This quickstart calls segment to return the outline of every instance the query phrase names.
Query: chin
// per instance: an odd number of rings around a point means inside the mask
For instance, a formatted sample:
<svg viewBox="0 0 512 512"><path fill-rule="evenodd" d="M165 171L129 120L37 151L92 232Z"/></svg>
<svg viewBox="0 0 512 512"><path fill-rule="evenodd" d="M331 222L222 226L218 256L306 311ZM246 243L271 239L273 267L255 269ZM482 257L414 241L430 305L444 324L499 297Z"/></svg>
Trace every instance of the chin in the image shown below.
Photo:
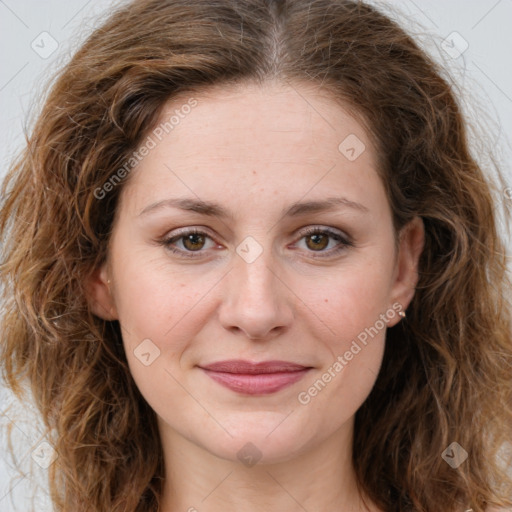
<svg viewBox="0 0 512 512"><path fill-rule="evenodd" d="M256 463L261 464L274 464L288 461L293 459L306 449L315 436L309 435L304 426L292 421L292 417L285 419L287 415L265 412L257 412L250 418L251 414L246 412L228 422L223 423L231 435L225 433L221 436L217 435L215 438L203 439L203 446L214 455L229 461L238 462L250 467Z"/></svg>

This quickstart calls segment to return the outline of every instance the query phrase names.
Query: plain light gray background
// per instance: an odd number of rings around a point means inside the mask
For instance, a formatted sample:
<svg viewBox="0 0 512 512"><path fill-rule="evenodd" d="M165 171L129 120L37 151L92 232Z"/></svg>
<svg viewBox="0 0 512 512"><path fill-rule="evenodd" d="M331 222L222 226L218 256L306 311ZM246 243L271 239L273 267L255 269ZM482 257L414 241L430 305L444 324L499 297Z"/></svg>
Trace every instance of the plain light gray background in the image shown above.
<svg viewBox="0 0 512 512"><path fill-rule="evenodd" d="M498 159L506 176L508 186L512 188L512 150L510 142L512 131L512 64L510 60L512 7L512 0L410 0L374 1L375 4L396 17L452 75L462 95L463 105L470 120L479 124L479 132L473 135L474 153L484 166L487 162L486 151ZM46 80L68 59L70 54L79 44L111 10L116 1L82 0L0 0L0 142L0 179L4 174L11 160L23 143L23 128L30 114L37 112L37 101L45 91ZM36 510L43 512L51 510L45 495L45 466L51 462L51 448L44 444L44 433L30 405L17 403L6 389L0 387L0 506L1 512ZM16 456L27 473L14 479L11 456L7 454L6 430L9 426L13 429L16 446ZM504 190L496 196L498 201L510 201ZM33 508L27 498L35 491L36 501Z"/></svg>

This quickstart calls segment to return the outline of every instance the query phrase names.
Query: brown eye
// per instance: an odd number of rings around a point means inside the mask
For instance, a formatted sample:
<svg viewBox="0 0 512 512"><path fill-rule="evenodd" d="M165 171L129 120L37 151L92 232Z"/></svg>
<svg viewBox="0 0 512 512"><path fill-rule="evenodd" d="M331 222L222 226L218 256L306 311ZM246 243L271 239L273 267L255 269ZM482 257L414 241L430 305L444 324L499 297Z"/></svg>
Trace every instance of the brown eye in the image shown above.
<svg viewBox="0 0 512 512"><path fill-rule="evenodd" d="M353 243L348 236L340 232L338 232L326 227L312 227L302 232L298 247L303 249L313 257L318 258L326 258L333 257L353 246Z"/></svg>
<svg viewBox="0 0 512 512"><path fill-rule="evenodd" d="M325 234L321 233L315 233L306 237L306 244L309 249L316 250L323 250L328 246L329 242L329 236Z"/></svg>
<svg viewBox="0 0 512 512"><path fill-rule="evenodd" d="M205 238L202 234L192 233L181 237L183 241L183 245L186 249L191 251L195 251L199 250L203 248L205 243Z"/></svg>
<svg viewBox="0 0 512 512"><path fill-rule="evenodd" d="M188 230L164 239L159 242L176 255L190 258L203 256L211 249L215 247L215 244L211 236L201 231L193 230Z"/></svg>

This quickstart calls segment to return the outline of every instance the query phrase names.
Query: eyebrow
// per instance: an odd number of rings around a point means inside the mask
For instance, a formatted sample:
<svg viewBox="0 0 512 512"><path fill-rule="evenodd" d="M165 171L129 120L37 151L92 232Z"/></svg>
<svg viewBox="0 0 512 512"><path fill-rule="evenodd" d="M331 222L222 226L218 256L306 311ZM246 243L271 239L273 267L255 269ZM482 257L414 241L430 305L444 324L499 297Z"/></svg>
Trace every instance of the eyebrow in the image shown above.
<svg viewBox="0 0 512 512"><path fill-rule="evenodd" d="M147 206L137 215L140 216L165 208L175 208L196 213L207 216L233 220L233 214L217 203L198 199L188 198L171 198L158 201ZM330 197L323 200L300 202L296 202L281 212L281 217L293 217L311 213L318 213L326 211L331 211L341 207L350 208L365 213L369 212L368 208L360 203L352 201L343 197Z"/></svg>

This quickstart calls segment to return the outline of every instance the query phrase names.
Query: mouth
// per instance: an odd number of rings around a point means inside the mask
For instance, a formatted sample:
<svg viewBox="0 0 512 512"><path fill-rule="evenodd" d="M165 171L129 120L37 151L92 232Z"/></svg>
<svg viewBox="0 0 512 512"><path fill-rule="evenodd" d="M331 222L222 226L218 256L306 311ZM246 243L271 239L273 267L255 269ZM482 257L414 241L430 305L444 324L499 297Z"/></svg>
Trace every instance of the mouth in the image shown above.
<svg viewBox="0 0 512 512"><path fill-rule="evenodd" d="M261 395L273 393L292 385L302 379L312 368L295 363L284 361L267 361L256 363L240 360L230 360L210 364L200 367L210 378L219 384L241 394L252 395Z"/></svg>

